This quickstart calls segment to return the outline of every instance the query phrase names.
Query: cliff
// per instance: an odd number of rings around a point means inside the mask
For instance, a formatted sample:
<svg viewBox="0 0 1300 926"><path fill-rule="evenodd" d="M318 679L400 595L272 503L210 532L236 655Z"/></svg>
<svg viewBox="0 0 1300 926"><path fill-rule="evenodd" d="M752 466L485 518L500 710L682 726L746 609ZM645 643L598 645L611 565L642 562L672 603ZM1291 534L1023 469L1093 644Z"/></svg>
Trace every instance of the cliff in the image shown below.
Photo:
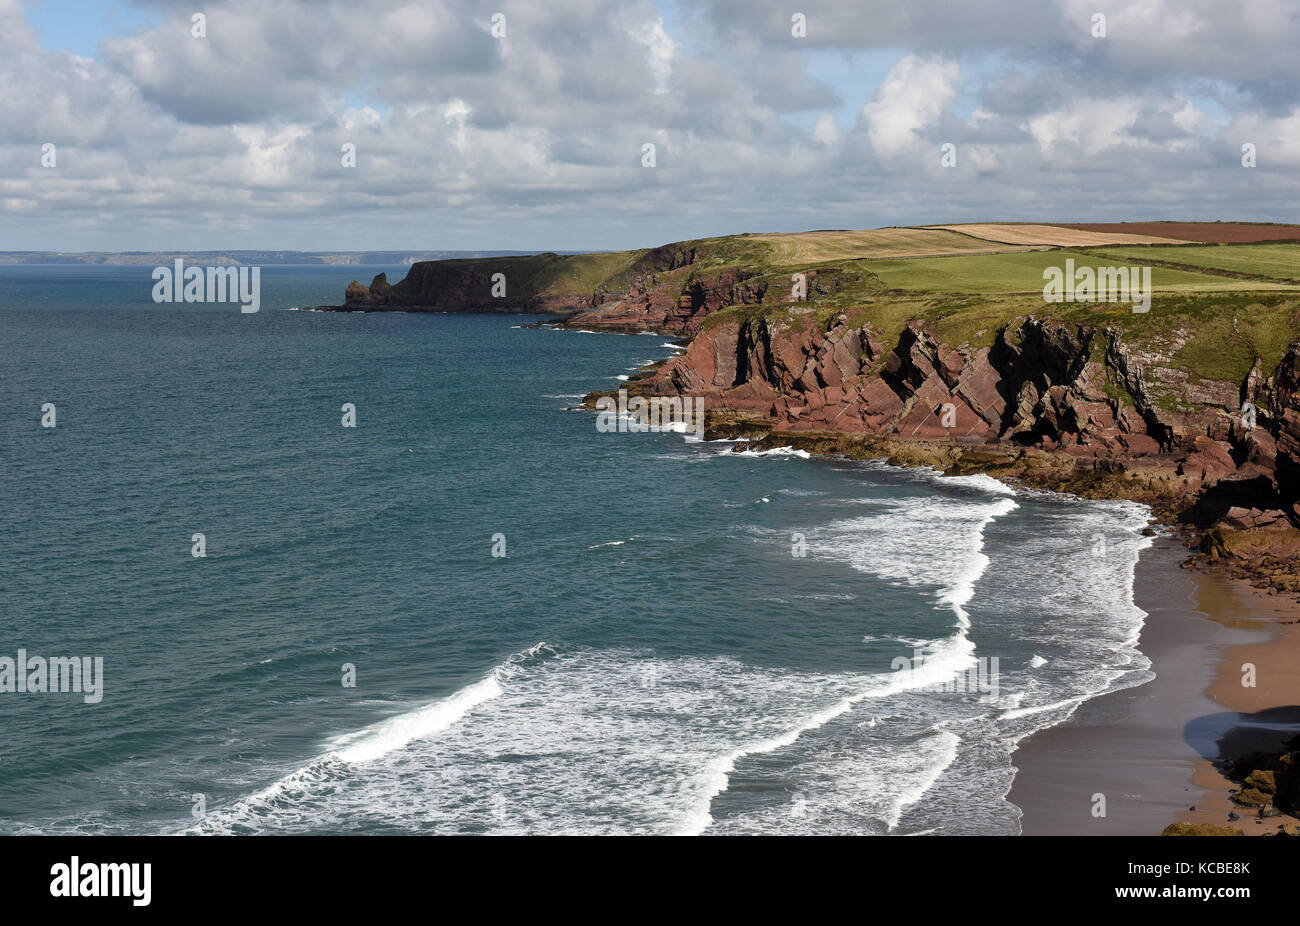
<svg viewBox="0 0 1300 926"><path fill-rule="evenodd" d="M1202 530L1202 555L1283 591L1300 592L1295 554L1300 545L1300 342L1292 342L1272 367L1257 359L1242 382L1202 380L1192 384L1172 363L1173 358L1130 343L1130 333L1116 325L1090 325L1029 315L1001 327L989 345L950 347L916 319L891 338L870 322L859 324L840 313L823 325L787 317L725 317L703 327L682 353L630 384L633 391L651 395L701 396L711 413L711 436L748 436L751 447L787 444L807 449L1013 477L1029 484L1091 496L1130 498L1152 504L1165 519ZM1241 408L1254 405L1254 424ZM1177 389L1176 404L1164 397Z"/></svg>
<svg viewBox="0 0 1300 926"><path fill-rule="evenodd" d="M512 312L567 315L567 322L577 327L589 319L594 326L614 330L657 330L678 334L692 331L695 322L719 308L735 304L756 304L762 300L767 283L759 278L766 252L747 240L749 235L692 242L682 242L653 249L575 255L543 254L498 258L426 261L413 264L404 280L392 285L382 273L366 286L355 280L346 290L344 305L318 307L323 310Z"/></svg>
<svg viewBox="0 0 1300 926"><path fill-rule="evenodd" d="M926 228L729 237L682 242L642 251L425 262L413 265L405 280L349 286L345 309L565 312L555 326L664 333L688 341L684 353L630 380L632 393L702 397L712 436L746 436L759 446L787 445L959 471L981 471L1083 495L1131 498L1152 504L1163 519L1199 530L1197 563L1213 560L1283 591L1300 591L1300 309L1300 292L1291 269L1300 255L1296 244L1135 245L1086 231L1083 246L1007 245L949 229ZM1120 302L1045 302L1043 274L1067 261L1082 266L1152 268L1149 310Z"/></svg>

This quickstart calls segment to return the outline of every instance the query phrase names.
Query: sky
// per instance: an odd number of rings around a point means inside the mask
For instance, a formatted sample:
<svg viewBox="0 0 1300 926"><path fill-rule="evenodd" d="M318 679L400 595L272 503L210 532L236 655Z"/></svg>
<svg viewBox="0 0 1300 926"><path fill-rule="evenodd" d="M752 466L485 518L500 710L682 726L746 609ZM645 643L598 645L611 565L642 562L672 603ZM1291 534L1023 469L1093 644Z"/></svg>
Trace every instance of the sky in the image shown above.
<svg viewBox="0 0 1300 926"><path fill-rule="evenodd" d="M0 250L398 249L608 250L723 234L977 221L1115 221L1160 219L1300 221L1300 5L1291 0L984 0L978 3L827 0L217 0L0 0ZM1243 145L1253 146L1253 166L1243 165Z"/></svg>

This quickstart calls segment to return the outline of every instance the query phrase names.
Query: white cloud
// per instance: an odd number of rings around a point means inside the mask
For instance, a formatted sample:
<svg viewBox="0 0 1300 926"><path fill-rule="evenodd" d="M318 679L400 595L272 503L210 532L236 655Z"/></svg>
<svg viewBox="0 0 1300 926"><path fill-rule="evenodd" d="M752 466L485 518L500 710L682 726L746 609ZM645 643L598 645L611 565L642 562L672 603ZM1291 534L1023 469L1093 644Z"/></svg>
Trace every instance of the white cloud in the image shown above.
<svg viewBox="0 0 1300 926"><path fill-rule="evenodd" d="M1272 117L1256 114L1246 114L1234 120L1222 133L1223 144L1231 153L1231 157L1238 159L1241 145L1245 143L1255 144L1258 169L1269 171L1284 168L1294 171L1300 167L1300 107L1296 107L1284 116Z"/></svg>
<svg viewBox="0 0 1300 926"><path fill-rule="evenodd" d="M1206 123L1207 114L1186 98L1180 98L1181 105L1178 109L1169 108L1173 123L1179 128L1186 132L1194 134L1202 131Z"/></svg>
<svg viewBox="0 0 1300 926"><path fill-rule="evenodd" d="M1090 156L1117 145L1135 143L1126 131L1137 119L1140 107L1136 101L1120 99L1116 100L1082 100L1071 103L1068 107L1040 115L1029 121L1028 129L1044 154L1049 156L1059 154L1064 146L1073 146Z"/></svg>
<svg viewBox="0 0 1300 926"><path fill-rule="evenodd" d="M491 8L469 0L215 0L207 4L208 40L191 38L188 8L161 4L158 27L106 38L100 58L43 50L16 0L0 0L0 158L8 169L0 174L0 248L109 248L186 246L551 248L630 247L727 232L992 218L1177 218L1225 216L1286 220L1300 193L1299 22L1280 0L1230 10L1211 0L1144 0L1115 10L1106 41L1083 41L1092 7L1065 1L999 0L960 7L923 1L869 9L832 0L808 0L809 37L791 40L788 10L777 0L688 0L668 19L650 0L501 0ZM861 48L897 63L870 84L854 78ZM509 46L488 34L490 8L507 13ZM1258 144L1260 169L1246 172L1237 162L1242 141ZM939 172L938 144L958 145L958 169ZM58 168L39 166L40 144L59 145ZM640 167L640 145L658 144L658 167ZM340 166L340 145L357 144L357 167Z"/></svg>
<svg viewBox="0 0 1300 926"><path fill-rule="evenodd" d="M822 113L817 118L814 125L813 134L814 139L824 145L830 146L839 143L840 135L834 115L830 113Z"/></svg>
<svg viewBox="0 0 1300 926"><path fill-rule="evenodd" d="M652 23L630 31L632 38L637 42L646 46L649 60L649 69L654 78L656 95L669 93L669 86L672 75L672 63L678 44L665 32L663 18L658 18Z"/></svg>
<svg viewBox="0 0 1300 926"><path fill-rule="evenodd" d="M939 58L923 59L914 55L907 55L894 65L870 102L863 106L862 114L873 149L883 157L893 157L908 153L922 144L917 131L933 124L956 94L960 71L956 63Z"/></svg>

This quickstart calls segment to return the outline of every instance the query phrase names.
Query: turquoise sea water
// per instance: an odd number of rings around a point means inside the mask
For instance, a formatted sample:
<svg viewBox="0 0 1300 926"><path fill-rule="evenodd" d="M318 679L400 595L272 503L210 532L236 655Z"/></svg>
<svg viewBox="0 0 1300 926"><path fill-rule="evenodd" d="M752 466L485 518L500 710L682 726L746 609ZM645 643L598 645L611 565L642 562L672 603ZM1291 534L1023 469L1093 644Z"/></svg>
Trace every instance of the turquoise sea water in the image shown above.
<svg viewBox="0 0 1300 926"><path fill-rule="evenodd" d="M1015 740L1065 717L1081 699L1150 677L1134 645L1143 615L1131 602L1144 508L1015 492L985 477L952 479L870 463L731 452L732 443L686 441L681 434L600 434L591 413L571 409L581 395L673 350L662 338L522 328L532 316L313 313L288 309L337 301L349 279L402 268L262 268L262 311L243 315L235 305L154 305L149 267L0 267L0 506L0 655L103 657L103 701L89 705L76 693L0 692L0 831L8 833L1016 833L1019 810L1005 801ZM934 691L929 684L996 656L998 691ZM922 649L926 670L909 674L890 666ZM357 428L341 427L342 404L356 404ZM193 534L205 534L207 557L191 556ZM40 426L44 404L55 403L56 427ZM493 557L494 534L505 535L506 557ZM343 686L344 663L355 667L356 687Z"/></svg>

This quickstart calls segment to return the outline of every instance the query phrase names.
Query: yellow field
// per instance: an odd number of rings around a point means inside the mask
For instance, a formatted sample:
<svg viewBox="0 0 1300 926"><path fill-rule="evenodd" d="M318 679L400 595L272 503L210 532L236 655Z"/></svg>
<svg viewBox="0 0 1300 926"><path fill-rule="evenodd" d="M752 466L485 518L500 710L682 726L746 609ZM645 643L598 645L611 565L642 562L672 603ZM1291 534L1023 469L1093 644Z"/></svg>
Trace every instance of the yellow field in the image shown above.
<svg viewBox="0 0 1300 926"><path fill-rule="evenodd" d="M1045 225L1021 224L966 224L937 226L932 228L958 232L988 241L1013 245L1041 245L1063 247L1083 247L1116 244L1138 245L1147 244L1163 244L1186 245L1194 243L1178 239L1120 233L1096 232Z"/></svg>
<svg viewBox="0 0 1300 926"><path fill-rule="evenodd" d="M773 250L770 260L779 265L792 265L834 260L939 256L1031 250L1032 246L1004 245L938 228L918 228L896 227L868 230L817 231L794 234L753 234L748 238L769 244Z"/></svg>

